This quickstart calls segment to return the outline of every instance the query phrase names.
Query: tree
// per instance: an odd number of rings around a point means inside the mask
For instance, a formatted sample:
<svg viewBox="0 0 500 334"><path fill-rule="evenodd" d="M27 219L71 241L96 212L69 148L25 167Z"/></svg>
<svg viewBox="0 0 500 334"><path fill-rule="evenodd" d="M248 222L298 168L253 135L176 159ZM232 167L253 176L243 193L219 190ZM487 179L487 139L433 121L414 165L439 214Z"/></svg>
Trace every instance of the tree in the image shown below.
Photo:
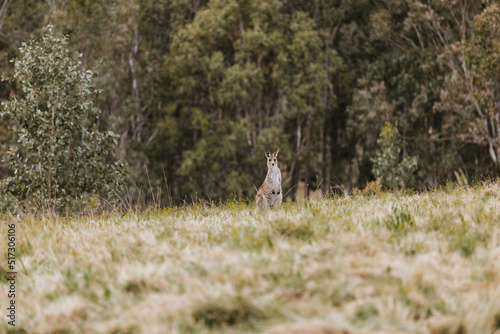
<svg viewBox="0 0 500 334"><path fill-rule="evenodd" d="M472 20L470 34L459 42L449 46L447 55L452 72L446 77L446 83L441 92L441 102L436 105L436 110L445 113L448 129L464 143L477 144L486 147L496 174L500 173L500 84L498 79L500 75L500 7L496 4L492 4Z"/></svg>
<svg viewBox="0 0 500 334"><path fill-rule="evenodd" d="M256 193L252 185L264 177L260 164L263 151L280 147L285 193L302 181L325 192L342 190L347 193L373 179L373 159L378 150L377 139L387 121L397 125L400 132L402 157L409 152L419 157L419 168L414 175L416 188L427 189L444 182L460 167L471 181L500 170L500 140L498 136L498 5L495 1L387 0L374 1L364 0L241 0L137 0L125 1L53 0L49 3L32 0L18 2L7 0L0 16L0 73L9 76L8 60L16 56L18 47L49 20L57 23L58 32L70 35L69 46L82 54L83 67L97 68L96 87L102 90L95 103L102 112L98 122L100 129L109 129L120 134L117 155L128 162L132 183L125 196L130 200L143 199L138 194L141 188L155 193L167 185L170 193L178 199L195 195L221 199L231 195L250 196ZM7 130L9 117L0 119L0 151L4 153L16 134ZM2 82L0 99L7 99L10 94L22 95L8 82ZM6 167L0 163L0 179L8 175Z"/></svg>
<svg viewBox="0 0 500 334"><path fill-rule="evenodd" d="M21 2L17 1L6 0L2 2L0 10L0 77L4 78L12 76L12 68L8 61L16 57L21 43L30 39L31 34L43 27L48 10L46 3L35 0L26 0ZM1 162L1 154L8 150L9 144L13 142L12 133L8 130L9 119L5 117L0 119L0 153L0 180L8 176L8 172ZM15 84L3 79L0 83L0 100L6 100L12 94L16 92Z"/></svg>
<svg viewBox="0 0 500 334"><path fill-rule="evenodd" d="M417 168L417 164L418 158L412 156L403 158L402 162L400 157L401 151L399 133L398 129L391 124L387 122L381 132L380 137L377 141L379 147L372 159L373 166L372 171L375 177L385 186L392 189L405 187L411 179L412 174Z"/></svg>
<svg viewBox="0 0 500 334"><path fill-rule="evenodd" d="M14 192L32 201L43 209L55 209L68 208L73 201L83 199L95 194L110 196L111 192L118 189L122 174L122 165L112 159L111 142L117 142L117 136L110 132L100 133L95 125L100 112L92 103L98 91L93 84L95 73L90 70L84 70L79 56L74 56L67 46L67 38L53 34L53 26L48 26L48 32L39 40L32 40L20 48L20 57L14 61L14 77L23 92L22 96L14 96L4 104L4 110L1 115L10 117L12 129L18 140L18 146L10 148L4 158L5 165L15 174L7 182L14 187Z"/></svg>
<svg viewBox="0 0 500 334"><path fill-rule="evenodd" d="M135 201L143 198L150 190L155 193L165 186L165 179L171 185L175 179L176 164L171 162L176 160L176 155L182 155L184 145L173 145L168 152L158 150L157 145L165 149L157 139L171 134L164 132L160 125L164 117L163 110L172 103L173 90L169 83L169 78L162 75L161 69L172 38L179 28L191 22L197 10L206 3L206 0L121 0L115 1L91 0L52 0L50 16L56 20L56 26L59 32L70 35L69 46L81 53L84 66L95 67L98 74L96 85L101 91L95 104L102 112L99 121L100 125L120 135L117 153L118 157L126 163L132 177L128 179L126 194L121 194L129 201ZM169 158L169 163L165 163L165 153ZM142 192L145 187L148 191Z"/></svg>
<svg viewBox="0 0 500 334"><path fill-rule="evenodd" d="M440 99L433 107L434 113L443 119L442 136L448 138L459 150L458 161L462 162L461 167L469 179L478 179L491 174L498 175L500 168L500 122L500 86L498 79L500 72L500 45L498 41L500 37L500 11L498 4L485 1L479 7L480 11L474 10L474 2L459 1L463 13L460 23L460 39L448 45L440 57L446 61L448 71L440 91Z"/></svg>
<svg viewBox="0 0 500 334"><path fill-rule="evenodd" d="M280 148L284 153L282 161L291 176L303 171L306 185L312 179L310 171L318 166L314 153L320 150L313 143L316 138L314 128L321 125L326 108L322 100L325 93L335 100L328 88L333 73L341 67L340 59L334 50L325 47L322 31L317 28L313 19L301 11L287 12L280 1L258 1L214 0L198 11L193 21L177 31L165 63L165 74L171 81L176 92L173 105L165 109L165 128L175 128L176 138L181 137L187 150L176 161L183 160L176 174L185 180L184 186L194 185L188 189L209 196L236 193L243 189L243 196L254 194L252 183L262 178L258 164L263 151ZM227 147L233 142L237 147Z"/></svg>

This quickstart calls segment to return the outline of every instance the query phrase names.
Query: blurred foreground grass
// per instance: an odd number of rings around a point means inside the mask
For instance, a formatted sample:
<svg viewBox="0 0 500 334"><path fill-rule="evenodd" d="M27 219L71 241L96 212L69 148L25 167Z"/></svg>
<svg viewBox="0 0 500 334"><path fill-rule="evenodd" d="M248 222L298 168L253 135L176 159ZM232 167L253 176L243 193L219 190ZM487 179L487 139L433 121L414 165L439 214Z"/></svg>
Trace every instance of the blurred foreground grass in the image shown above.
<svg viewBox="0 0 500 334"><path fill-rule="evenodd" d="M4 222L16 221L17 264L17 333L193 333L214 332L328 333L500 333L500 187L496 182L479 186L407 195L381 194L290 203L269 211L260 211L242 202L231 202L224 205L203 204L182 208L80 218L60 218L49 220L3 218ZM1 225L2 242L0 271L7 272L7 225ZM2 279L0 295L1 305L7 305L7 285ZM3 315L0 331L12 331Z"/></svg>

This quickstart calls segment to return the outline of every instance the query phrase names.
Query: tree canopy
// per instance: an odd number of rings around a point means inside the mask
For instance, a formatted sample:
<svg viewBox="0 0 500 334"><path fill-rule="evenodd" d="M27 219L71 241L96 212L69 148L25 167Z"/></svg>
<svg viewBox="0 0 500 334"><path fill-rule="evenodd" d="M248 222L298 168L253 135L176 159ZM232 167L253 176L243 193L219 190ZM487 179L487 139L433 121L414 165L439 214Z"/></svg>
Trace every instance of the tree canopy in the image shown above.
<svg viewBox="0 0 500 334"><path fill-rule="evenodd" d="M129 188L122 196L133 199L163 190L165 204L198 198L223 199L234 197L253 197L266 172L262 152L279 149L284 191L292 199L299 192L307 197L310 190L348 193L372 180L400 180L384 184L389 187L431 188L453 179L455 171L462 170L469 181L497 176L500 169L500 43L500 8L495 1L386 0L375 2L364 0L242 0L174 0L116 1L56 0L48 3L27 0L20 2L8 2L0 14L0 70L3 76L12 76L14 69L8 61L19 56L21 43L37 37L52 23L56 32L68 35L68 46L73 54L80 54L83 69L96 68L95 86L101 92L93 97L93 104L102 113L97 125L102 132L113 131L119 135L116 153L130 168ZM0 118L0 156L19 138L8 128L14 121L11 114ZM5 101L12 95L22 94L14 82L3 81L0 98ZM12 177L12 171L0 162L0 179ZM406 173L411 175L403 181L397 178ZM396 154L390 162L382 157Z"/></svg>

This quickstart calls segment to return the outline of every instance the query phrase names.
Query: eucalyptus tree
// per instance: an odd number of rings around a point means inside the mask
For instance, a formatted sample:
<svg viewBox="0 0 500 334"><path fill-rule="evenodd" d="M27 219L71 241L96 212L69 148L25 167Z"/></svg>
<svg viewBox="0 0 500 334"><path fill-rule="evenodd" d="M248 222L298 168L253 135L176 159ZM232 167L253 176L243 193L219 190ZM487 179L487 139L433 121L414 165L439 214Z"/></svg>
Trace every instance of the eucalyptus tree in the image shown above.
<svg viewBox="0 0 500 334"><path fill-rule="evenodd" d="M486 176L489 172L485 166L492 166L496 176L500 171L500 83L498 79L500 75L500 7L494 2L485 8L483 12L469 21L464 21L464 33L461 40L449 46L445 55L451 70L441 91L441 101L435 107L437 113L445 114L446 134L453 137L474 148L472 156L475 162L475 169ZM489 164L484 158L488 156Z"/></svg>
<svg viewBox="0 0 500 334"><path fill-rule="evenodd" d="M254 192L252 184L260 174L255 163L263 152L275 146L285 153L283 158L290 182L299 171L304 171L304 180L307 185L311 175L307 172L317 164L313 151L317 145L313 145L316 135L315 129L323 124L321 115L325 110L321 98L327 88L333 74L341 65L341 60L334 51L325 47L323 33L306 13L299 11L287 12L281 1L258 1L213 0L198 11L193 21L177 31L165 62L165 74L176 88L175 103L168 109L165 122L187 141L187 149L183 154L178 173L190 186L189 191L197 191L209 196L216 195L220 188L225 194L233 192L246 197Z"/></svg>
<svg viewBox="0 0 500 334"><path fill-rule="evenodd" d="M170 105L172 99L170 79L162 75L161 67L176 30L192 20L197 10L206 3L206 0L158 0L104 1L54 0L51 7L58 31L69 35L69 45L82 54L82 61L85 66L94 67L97 74L96 85L101 91L95 102L97 107L103 111L99 120L101 127L109 129L120 135L118 146L118 156L127 163L131 176L128 180L126 194L122 194L127 200L136 201L147 193L137 190L146 188L155 192L165 185L163 180L172 181L176 165L173 157L185 148L180 144L169 148L175 153L168 152L161 142L161 137L169 135L162 130L163 111ZM165 155L169 156L168 163L165 163Z"/></svg>

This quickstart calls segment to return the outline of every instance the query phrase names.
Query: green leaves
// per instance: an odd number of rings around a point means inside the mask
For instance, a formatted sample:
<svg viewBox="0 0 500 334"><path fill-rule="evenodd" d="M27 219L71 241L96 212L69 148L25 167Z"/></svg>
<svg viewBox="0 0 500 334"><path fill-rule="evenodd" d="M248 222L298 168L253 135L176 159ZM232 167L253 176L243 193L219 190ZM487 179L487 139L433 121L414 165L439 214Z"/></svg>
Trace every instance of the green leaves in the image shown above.
<svg viewBox="0 0 500 334"><path fill-rule="evenodd" d="M182 153L182 162L176 174L182 178L184 191L198 192L206 196L228 196L232 193L254 194L254 180L262 178L257 167L263 152L271 146L285 148L295 143L297 130L284 129L287 124L306 126L306 118L326 113L328 95L332 96L329 82L342 65L342 61L334 50L326 47L326 32L318 28L315 21L306 13L298 10L289 11L282 1L274 0L269 1L255 0L246 1L226 0L216 0L210 2L196 14L192 22L178 29L174 37L165 61L164 72L176 90L172 97L176 104L178 118L169 116L169 129L188 141L189 148ZM305 146L305 142L299 140L299 146Z"/></svg>
<svg viewBox="0 0 500 334"><path fill-rule="evenodd" d="M70 1L61 6L46 6L32 0L11 2L2 20L3 36L0 40L0 73L3 77L14 69L9 60L16 56L25 60L17 66L18 90L5 81L0 93L3 100L15 94L12 109L33 109L12 122L14 131L5 131L11 117L0 108L0 151L5 151L18 140L25 146L19 150L19 159L27 160L38 176L38 146L54 162L58 153L74 152L75 132L82 132L81 123L89 130L97 121L100 129L112 130L121 136L105 139L119 147L119 156L129 162L132 172L128 198L140 198L137 189L164 190L165 183L179 201L196 193L200 196L223 198L233 193L254 194L254 187L263 177L260 163L263 151L280 146L284 153L280 166L291 188L303 182L313 188L318 184L324 193L336 192L339 185L347 192L373 180L372 160L379 149L377 140L385 122L396 124L405 139L403 148L420 157L414 184L420 190L444 183L461 167L470 180L492 175L495 168L500 169L500 142L498 125L499 77L499 8L493 1L389 0L316 0L214 0ZM70 35L70 48L80 55L68 51L66 37L54 36L52 51L46 52L43 39L24 44L19 54L21 43L42 27L45 18L57 23L58 31ZM65 111L55 118L55 127L72 131L53 133L61 143L57 151L52 151L55 142L43 139L52 126L52 108ZM5 165L0 164L0 178L9 175ZM85 71L99 63L98 71ZM86 87L76 83L83 80L89 83Z"/></svg>
<svg viewBox="0 0 500 334"><path fill-rule="evenodd" d="M496 173L500 170L500 125L499 121L500 113L499 103L500 99L500 83L498 79L500 75L500 8L494 3L485 8L481 14L474 17L471 23L471 27L467 27L467 35L463 35L460 42L449 45L445 54L449 61L452 70L450 74L446 76L445 84L441 92L441 101L435 105L435 110L444 113L446 122L445 127L447 132L465 144L478 144L486 148L483 152L488 152Z"/></svg>
<svg viewBox="0 0 500 334"><path fill-rule="evenodd" d="M400 143L399 132L396 127L387 122L381 132L380 137L377 141L379 147L375 154L375 156L372 160L373 166L372 171L375 177L381 180L382 184L390 188L396 188L405 187L412 177L412 173L417 169L418 158L413 156L407 157L400 161L400 154L401 150Z"/></svg>
<svg viewBox="0 0 500 334"><path fill-rule="evenodd" d="M99 194L109 197L113 191L118 189L121 179L122 166L107 162L113 160L111 149L111 141L117 142L117 136L112 132L100 133L93 124L100 111L94 107L92 100L98 92L92 82L94 75L93 71L83 69L80 58L73 55L68 48L66 39L53 33L53 27L49 26L40 41L33 40L23 45L20 50L20 58L15 60L14 69L14 78L25 94L21 98L13 97L5 104L4 114L10 117L13 131L17 132L18 144L16 148L11 148L4 158L5 165L15 173L12 179L14 186L9 191L26 198L28 202L45 209L66 209L93 194ZM101 193L105 188L107 193Z"/></svg>

